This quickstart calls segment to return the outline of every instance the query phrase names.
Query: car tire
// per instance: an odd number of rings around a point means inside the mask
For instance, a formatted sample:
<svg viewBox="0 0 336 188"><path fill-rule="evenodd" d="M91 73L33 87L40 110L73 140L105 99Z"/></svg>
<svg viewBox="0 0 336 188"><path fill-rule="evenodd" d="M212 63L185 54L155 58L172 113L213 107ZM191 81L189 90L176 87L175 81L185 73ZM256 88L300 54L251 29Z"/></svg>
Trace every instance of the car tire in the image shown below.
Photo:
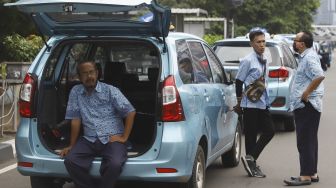
<svg viewBox="0 0 336 188"><path fill-rule="evenodd" d="M205 168L206 170L205 161L205 157L204 152L201 146L198 146L195 159L194 162L192 172L192 174L188 182L180 184L179 188L204 188L205 184Z"/></svg>
<svg viewBox="0 0 336 188"><path fill-rule="evenodd" d="M285 118L284 121L284 129L285 131L289 131L291 132L295 130L295 122L294 117L288 117L290 118Z"/></svg>
<svg viewBox="0 0 336 188"><path fill-rule="evenodd" d="M221 156L222 164L225 167L233 167L238 166L239 162L240 162L241 152L241 142L242 130L240 125L240 121L238 121L236 129L235 134L234 140L232 148Z"/></svg>
<svg viewBox="0 0 336 188"><path fill-rule="evenodd" d="M62 188L64 184L64 181L55 181L55 178L50 177L46 177L30 176L31 188Z"/></svg>

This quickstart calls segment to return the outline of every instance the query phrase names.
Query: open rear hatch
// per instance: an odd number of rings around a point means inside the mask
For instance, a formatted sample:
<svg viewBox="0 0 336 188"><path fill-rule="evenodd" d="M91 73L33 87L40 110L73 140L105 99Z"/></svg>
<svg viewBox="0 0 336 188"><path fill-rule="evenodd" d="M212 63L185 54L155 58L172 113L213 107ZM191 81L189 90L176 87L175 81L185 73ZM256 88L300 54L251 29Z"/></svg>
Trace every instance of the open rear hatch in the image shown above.
<svg viewBox="0 0 336 188"><path fill-rule="evenodd" d="M159 6L156 1L144 0L47 0L21 0L14 3L8 3L4 6L15 6L22 11L30 15L38 27L42 35L50 37L56 35L75 36L81 36L82 41L74 40L70 43L66 42L57 46L52 52L46 64L44 75L39 87L39 102L39 106L38 121L41 137L48 149L56 151L68 143L69 137L68 123L63 121L68 96L68 92L75 83L71 82L73 75L68 73L77 63L71 64L72 52L79 49L88 50L84 53L92 56L78 55L90 59L100 59L93 56L101 57L105 54L106 58L102 58L98 61L103 73L102 81L119 87L137 110L136 118L130 139L132 146L130 150L135 155L139 155L147 151L153 143L156 132L156 121L155 116L156 108L157 84L159 76L160 58L160 53L154 45L138 38L133 40L137 37L151 37L162 38L163 42L169 31L170 17L170 9ZM110 72L108 68L118 64L126 65L128 72L114 79L108 77L115 75L112 70L119 71L124 70L113 68ZM50 71L49 79L45 78L49 70L54 70L53 66L59 67L60 73ZM121 56L126 58L114 59ZM103 39L99 36L108 36ZM54 131L58 129L59 133Z"/></svg>
<svg viewBox="0 0 336 188"><path fill-rule="evenodd" d="M169 8L164 8L157 4L156 1L146 0L46 0L42 1L38 0L21 0L14 3L6 3L5 6L16 6L20 10L26 13L30 14L42 34L48 36L58 35L85 36L143 36L166 37L169 31L170 17L171 12Z"/></svg>

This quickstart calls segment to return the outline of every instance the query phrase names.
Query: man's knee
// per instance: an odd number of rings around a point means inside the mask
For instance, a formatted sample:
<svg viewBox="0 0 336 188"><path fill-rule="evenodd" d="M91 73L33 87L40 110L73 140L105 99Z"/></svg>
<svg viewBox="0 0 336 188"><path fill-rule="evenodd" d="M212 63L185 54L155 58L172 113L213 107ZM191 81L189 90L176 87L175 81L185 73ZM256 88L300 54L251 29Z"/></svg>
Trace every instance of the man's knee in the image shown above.
<svg viewBox="0 0 336 188"><path fill-rule="evenodd" d="M67 170L72 170L70 169L76 168L76 166L71 159L71 158L66 157L65 159L64 157L64 164Z"/></svg>
<svg viewBox="0 0 336 188"><path fill-rule="evenodd" d="M112 160L108 163L108 167L114 169L121 169L124 163L124 161L118 160Z"/></svg>
<svg viewBox="0 0 336 188"><path fill-rule="evenodd" d="M111 160L107 162L103 163L100 171L102 175L103 174L108 171L109 171L109 173L117 174L121 173L122 168L124 164L124 161L118 160Z"/></svg>

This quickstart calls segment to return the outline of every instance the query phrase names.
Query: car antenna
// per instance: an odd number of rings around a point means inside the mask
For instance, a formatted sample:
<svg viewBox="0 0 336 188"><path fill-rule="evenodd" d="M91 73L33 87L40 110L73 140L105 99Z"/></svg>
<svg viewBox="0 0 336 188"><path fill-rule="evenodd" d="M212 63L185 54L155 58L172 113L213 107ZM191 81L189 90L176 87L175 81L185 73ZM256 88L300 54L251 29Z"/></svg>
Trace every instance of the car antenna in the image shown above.
<svg viewBox="0 0 336 188"><path fill-rule="evenodd" d="M32 13L31 16L34 23L35 27L37 30L37 31L41 37L47 49L47 51L50 51L51 47L48 45L44 36L37 24L34 18L36 15L35 13Z"/></svg>

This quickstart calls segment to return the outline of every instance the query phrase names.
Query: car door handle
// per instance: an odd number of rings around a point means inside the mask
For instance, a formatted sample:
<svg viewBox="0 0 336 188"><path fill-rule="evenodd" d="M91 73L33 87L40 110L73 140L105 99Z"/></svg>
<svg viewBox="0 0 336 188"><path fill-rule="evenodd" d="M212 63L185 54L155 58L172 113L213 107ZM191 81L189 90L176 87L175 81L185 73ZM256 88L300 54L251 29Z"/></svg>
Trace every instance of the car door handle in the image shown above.
<svg viewBox="0 0 336 188"><path fill-rule="evenodd" d="M203 95L207 102L209 102L210 98L209 94L205 91Z"/></svg>
<svg viewBox="0 0 336 188"><path fill-rule="evenodd" d="M225 93L223 89L221 89L221 95L224 96L225 94Z"/></svg>

